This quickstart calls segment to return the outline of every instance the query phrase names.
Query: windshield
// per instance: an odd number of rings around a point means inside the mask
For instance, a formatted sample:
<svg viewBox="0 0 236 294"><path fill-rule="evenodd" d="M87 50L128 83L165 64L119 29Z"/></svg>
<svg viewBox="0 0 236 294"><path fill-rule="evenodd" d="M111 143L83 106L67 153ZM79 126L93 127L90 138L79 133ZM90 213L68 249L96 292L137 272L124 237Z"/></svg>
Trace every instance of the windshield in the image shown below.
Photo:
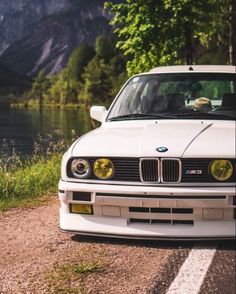
<svg viewBox="0 0 236 294"><path fill-rule="evenodd" d="M169 73L167 74L150 74L135 76L127 83L114 103L108 116L108 121L116 120L168 118L169 119L183 118L192 119L208 119L235 120L236 114L236 75L228 73Z"/></svg>

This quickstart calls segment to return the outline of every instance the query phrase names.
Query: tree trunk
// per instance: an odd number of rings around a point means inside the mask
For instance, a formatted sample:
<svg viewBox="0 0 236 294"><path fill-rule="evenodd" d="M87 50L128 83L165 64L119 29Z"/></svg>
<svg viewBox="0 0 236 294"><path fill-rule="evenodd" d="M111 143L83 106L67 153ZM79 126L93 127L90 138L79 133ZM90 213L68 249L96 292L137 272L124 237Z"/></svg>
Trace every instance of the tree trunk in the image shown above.
<svg viewBox="0 0 236 294"><path fill-rule="evenodd" d="M230 60L230 64L235 65L236 65L236 0L230 0L230 45L229 50Z"/></svg>
<svg viewBox="0 0 236 294"><path fill-rule="evenodd" d="M41 87L39 97L39 104L40 110L42 108L43 100L43 91Z"/></svg>

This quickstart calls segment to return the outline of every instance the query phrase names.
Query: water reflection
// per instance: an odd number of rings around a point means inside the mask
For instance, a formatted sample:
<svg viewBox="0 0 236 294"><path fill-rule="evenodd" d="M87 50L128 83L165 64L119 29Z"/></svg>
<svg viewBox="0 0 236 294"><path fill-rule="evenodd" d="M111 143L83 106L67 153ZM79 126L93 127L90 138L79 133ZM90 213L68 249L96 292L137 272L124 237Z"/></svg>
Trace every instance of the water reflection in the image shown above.
<svg viewBox="0 0 236 294"><path fill-rule="evenodd" d="M34 148L34 142L39 140L39 138L47 138L47 140L52 140L61 138L70 141L74 138L79 136L90 130L92 127L88 112L82 109L69 109L65 110L57 109L43 109L42 111L33 109L32 110L24 109L16 109L0 108L0 151L4 150L10 152L14 147L18 153L19 152L25 154L31 154Z"/></svg>

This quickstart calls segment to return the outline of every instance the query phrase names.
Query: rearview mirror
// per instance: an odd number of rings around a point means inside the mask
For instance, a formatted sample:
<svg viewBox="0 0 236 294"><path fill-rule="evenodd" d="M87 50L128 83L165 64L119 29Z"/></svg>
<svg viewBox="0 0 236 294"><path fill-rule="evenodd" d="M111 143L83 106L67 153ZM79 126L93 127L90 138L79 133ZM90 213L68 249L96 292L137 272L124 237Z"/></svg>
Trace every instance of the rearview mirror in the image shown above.
<svg viewBox="0 0 236 294"><path fill-rule="evenodd" d="M90 109L90 117L95 120L100 122L104 122L103 121L105 118L107 114L107 110L106 107L102 106L92 106Z"/></svg>

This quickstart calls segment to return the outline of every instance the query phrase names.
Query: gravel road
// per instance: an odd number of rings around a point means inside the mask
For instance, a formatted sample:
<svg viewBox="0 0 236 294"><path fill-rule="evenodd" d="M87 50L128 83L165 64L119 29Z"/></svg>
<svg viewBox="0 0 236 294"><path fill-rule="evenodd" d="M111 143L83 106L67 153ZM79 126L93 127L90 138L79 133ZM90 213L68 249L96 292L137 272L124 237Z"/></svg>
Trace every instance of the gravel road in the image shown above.
<svg viewBox="0 0 236 294"><path fill-rule="evenodd" d="M88 274L82 280L78 278L74 283L73 289L81 289L81 293L147 293L151 293L154 282L156 284L161 273L166 271L166 266L171 258L173 258L177 255L185 257L188 254L189 248L169 247L167 243L153 242L129 241L100 238L85 237L69 234L61 233L58 228L58 213L59 205L55 197L50 205L40 207L33 209L18 209L0 214L0 242L1 246L0 255L0 293L66 293L70 290L61 288L55 288L53 285L58 283L58 275L55 275L55 271L66 264L72 263L79 259L79 261L85 263L93 258L99 259L104 265L102 271ZM176 267L171 270L172 274L179 269ZM160 283L165 285L165 281L160 279ZM79 284L83 281L83 289ZM79 291L70 293L80 293Z"/></svg>
<svg viewBox="0 0 236 294"><path fill-rule="evenodd" d="M34 209L16 209L0 214L0 294L40 293L69 293L94 294L98 293L113 294L151 294L174 293L167 291L181 271L182 266L191 255L201 256L195 261L184 278L184 283L187 285L196 278L196 271L195 266L202 262L201 252L206 248L217 248L206 276L200 285L201 289L194 292L190 289L190 293L203 294L207 293L222 294L234 294L236 289L235 272L235 242L208 243L200 244L200 250L193 251L196 246L195 242L179 242L143 241L87 237L59 232L58 223L58 216L59 204L55 196L51 203ZM99 266L94 270L89 270L91 265ZM81 268L86 271L81 274ZM181 293L175 290L175 294Z"/></svg>

